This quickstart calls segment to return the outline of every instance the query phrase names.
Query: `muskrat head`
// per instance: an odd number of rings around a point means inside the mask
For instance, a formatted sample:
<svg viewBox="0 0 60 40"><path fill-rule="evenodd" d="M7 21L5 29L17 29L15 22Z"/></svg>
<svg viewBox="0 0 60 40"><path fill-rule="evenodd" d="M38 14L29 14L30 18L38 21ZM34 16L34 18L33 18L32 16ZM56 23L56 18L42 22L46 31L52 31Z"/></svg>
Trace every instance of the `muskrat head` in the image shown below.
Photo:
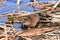
<svg viewBox="0 0 60 40"><path fill-rule="evenodd" d="M24 25L28 26L32 23L29 21L31 21L28 17L24 19L23 24Z"/></svg>
<svg viewBox="0 0 60 40"><path fill-rule="evenodd" d="M24 18L24 19L21 24L22 24L21 27L21 29L23 29L27 30L28 29L30 24L31 24L28 17Z"/></svg>
<svg viewBox="0 0 60 40"><path fill-rule="evenodd" d="M38 18L40 18L38 14L33 14L28 16L23 20L22 24L24 27L25 29L25 26L29 28L35 28L35 27L39 21L40 19Z"/></svg>

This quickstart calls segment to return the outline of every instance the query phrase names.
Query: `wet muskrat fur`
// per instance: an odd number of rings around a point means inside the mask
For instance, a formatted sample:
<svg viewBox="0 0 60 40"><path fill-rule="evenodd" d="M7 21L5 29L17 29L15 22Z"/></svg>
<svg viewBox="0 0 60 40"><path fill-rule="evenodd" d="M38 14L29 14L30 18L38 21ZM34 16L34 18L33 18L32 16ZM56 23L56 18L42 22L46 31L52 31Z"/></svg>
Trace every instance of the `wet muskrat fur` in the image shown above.
<svg viewBox="0 0 60 40"><path fill-rule="evenodd" d="M21 27L23 29L33 28L37 27L40 20L40 16L37 14L30 14L32 15L28 15L24 20Z"/></svg>

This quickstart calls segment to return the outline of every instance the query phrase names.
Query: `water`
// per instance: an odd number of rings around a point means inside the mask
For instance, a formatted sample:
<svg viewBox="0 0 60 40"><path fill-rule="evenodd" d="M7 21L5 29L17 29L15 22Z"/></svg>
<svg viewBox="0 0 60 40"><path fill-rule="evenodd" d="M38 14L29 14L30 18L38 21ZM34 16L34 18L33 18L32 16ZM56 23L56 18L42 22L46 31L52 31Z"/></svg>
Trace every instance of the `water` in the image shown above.
<svg viewBox="0 0 60 40"><path fill-rule="evenodd" d="M6 18L7 17L0 17L0 24L5 24Z"/></svg>
<svg viewBox="0 0 60 40"><path fill-rule="evenodd" d="M8 6L6 6L0 5L0 14L6 13L11 11L16 10L16 0L7 0L5 4L6 5ZM35 8L33 8L28 4L20 4L20 7L22 11L32 12L34 9ZM49 0L38 0L36 1L43 2L48 2L52 0L47 1ZM31 0L21 0L21 2L29 2ZM51 1L55 1L57 0L53 0ZM38 10L40 9L35 9L37 10ZM2 9L2 10L1 11L1 9Z"/></svg>
<svg viewBox="0 0 60 40"><path fill-rule="evenodd" d="M19 23L14 23L14 28L19 29L21 28L21 24ZM18 25L18 26L17 27L17 25Z"/></svg>

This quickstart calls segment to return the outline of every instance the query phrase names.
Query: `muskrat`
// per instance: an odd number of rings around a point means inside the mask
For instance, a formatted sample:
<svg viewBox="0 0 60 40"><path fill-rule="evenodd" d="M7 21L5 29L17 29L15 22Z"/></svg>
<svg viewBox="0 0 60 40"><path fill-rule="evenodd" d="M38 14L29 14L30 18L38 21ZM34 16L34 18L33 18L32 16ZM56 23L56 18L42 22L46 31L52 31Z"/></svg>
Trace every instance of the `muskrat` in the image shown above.
<svg viewBox="0 0 60 40"><path fill-rule="evenodd" d="M28 15L24 20L21 27L23 29L33 28L37 27L39 26L37 26L40 20L40 16L37 14L30 14L32 15Z"/></svg>

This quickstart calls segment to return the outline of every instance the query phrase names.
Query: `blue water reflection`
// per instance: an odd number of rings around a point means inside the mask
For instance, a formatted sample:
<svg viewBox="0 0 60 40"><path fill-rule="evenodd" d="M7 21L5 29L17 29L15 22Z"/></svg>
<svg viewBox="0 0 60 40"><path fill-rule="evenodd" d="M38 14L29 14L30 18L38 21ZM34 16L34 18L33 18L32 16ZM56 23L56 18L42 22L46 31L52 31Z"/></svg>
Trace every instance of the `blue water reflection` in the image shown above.
<svg viewBox="0 0 60 40"><path fill-rule="evenodd" d="M21 25L20 23L14 23L14 28L19 29L20 29Z"/></svg>
<svg viewBox="0 0 60 40"><path fill-rule="evenodd" d="M16 9L16 2L17 0L8 0L6 2L5 5L7 5L7 6L0 5L0 8L4 8L3 10L0 10L0 14L6 13L6 12L9 12ZM32 8L31 5L28 4L24 4L22 3L20 4L20 7L22 11L32 12L35 8ZM47 2L47 1L51 1L51 0L36 0L41 2ZM29 2L30 0L21 0L21 2ZM39 9L36 9L37 11L39 10L40 11ZM56 0L52 0L52 1L56 1ZM7 6L9 6L7 7ZM5 8L4 7L5 7Z"/></svg>
<svg viewBox="0 0 60 40"><path fill-rule="evenodd" d="M0 17L0 24L5 24L6 18L7 17Z"/></svg>

